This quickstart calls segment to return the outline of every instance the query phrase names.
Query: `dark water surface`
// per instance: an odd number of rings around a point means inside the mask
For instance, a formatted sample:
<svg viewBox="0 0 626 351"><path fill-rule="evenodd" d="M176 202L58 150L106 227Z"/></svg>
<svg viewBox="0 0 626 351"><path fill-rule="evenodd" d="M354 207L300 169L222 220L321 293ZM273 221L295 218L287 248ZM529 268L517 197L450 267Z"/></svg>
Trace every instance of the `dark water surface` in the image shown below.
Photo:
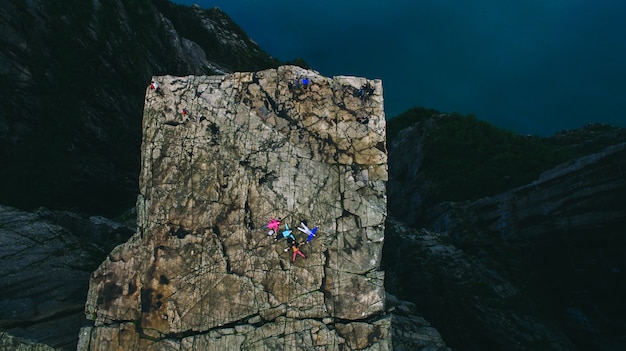
<svg viewBox="0 0 626 351"><path fill-rule="evenodd" d="M197 4L204 8L219 7L231 17L268 53L284 61L301 57L324 76L352 75L383 79L387 119L393 117L413 106L423 106L446 112L471 113L502 128L525 134L549 135L560 130L576 128L592 121L626 126L626 2L617 0L528 0L521 2L497 2L482 0L464 3L448 0L364 0L358 1L336 0L305 1L271 0L174 0L181 4Z"/></svg>

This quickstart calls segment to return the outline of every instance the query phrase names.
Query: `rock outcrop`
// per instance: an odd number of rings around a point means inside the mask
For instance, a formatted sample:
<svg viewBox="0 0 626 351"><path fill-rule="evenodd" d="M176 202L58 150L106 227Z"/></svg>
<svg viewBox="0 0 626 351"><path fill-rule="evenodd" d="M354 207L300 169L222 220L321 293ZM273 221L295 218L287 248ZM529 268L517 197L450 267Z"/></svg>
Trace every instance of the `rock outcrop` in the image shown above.
<svg viewBox="0 0 626 351"><path fill-rule="evenodd" d="M447 234L409 227L399 221L387 220L388 236L394 235L385 246L385 269L389 271L387 276L389 289L414 303L422 315L426 317L443 336L452 349L482 350L487 349L499 350L503 349L522 350L546 349L555 350L577 350L564 331L542 313L540 301L526 293L526 286L522 285L494 260L487 257L477 257L460 249L453 244L453 239Z"/></svg>
<svg viewBox="0 0 626 351"><path fill-rule="evenodd" d="M408 301L398 300L394 295L387 293L387 308L391 315L392 325L393 347L393 351L450 351L443 340L439 331L432 326L429 322L419 315L415 304Z"/></svg>
<svg viewBox="0 0 626 351"><path fill-rule="evenodd" d="M607 148L600 152L571 161L544 173L535 181L530 184L510 190L499 195L471 202L467 209L473 213L472 220L473 225L498 234L507 241L519 243L532 241L534 239L554 235L555 232L572 232L593 230L601 224L607 227L618 228L626 222L626 204L623 200L626 196L626 143L622 143ZM455 230L445 214L434 221L434 229Z"/></svg>
<svg viewBox="0 0 626 351"><path fill-rule="evenodd" d="M138 232L125 244L116 248L92 276L86 310L87 316L95 321L95 327L82 330L81 350L194 350L198 349L231 350L309 349L314 350L391 350L390 319L385 313L384 275L380 268L386 213L387 158L381 81L352 77L327 78L291 65L274 70L203 77L155 77L161 92L147 89L143 124L142 165L138 203ZM285 240L276 240L261 228L271 217L283 219L299 242L307 238L295 228L303 221L320 228L311 242L300 246L307 259L300 257L293 263ZM366 82L374 87L373 96L359 98L357 91Z"/></svg>
<svg viewBox="0 0 626 351"><path fill-rule="evenodd" d="M388 205L389 213L411 226L418 226L422 225L424 214L432 203L432 185L420 174L424 156L424 143L437 123L437 119L431 118L413 125L401 130L400 135L389 145L389 159L393 161L389 163L389 172L390 176L388 190L389 201Z"/></svg>
<svg viewBox="0 0 626 351"><path fill-rule="evenodd" d="M97 267L115 245L127 240L133 231L118 224L95 217L89 219L70 213L40 209L35 214L0 205L0 292L0 329L13 335L66 350L75 350L80 328L89 324L84 315L84 302L87 294L89 274ZM1 337L3 345L0 349L5 350L11 345L19 343L19 339L10 337L6 334Z"/></svg>
<svg viewBox="0 0 626 351"><path fill-rule="evenodd" d="M577 347L583 349L606 350L623 349L626 345L623 317L626 307L623 297L626 292L626 242L623 229L626 225L626 142L606 148L600 152L568 162L542 174L535 182L494 196L460 206L453 206L439 216L433 223L433 229L450 233L460 247L484 257L490 257L499 265L506 267L506 275L526 278L522 285L529 290L541 289L543 302L551 307L542 312L547 312L563 325L563 331Z"/></svg>

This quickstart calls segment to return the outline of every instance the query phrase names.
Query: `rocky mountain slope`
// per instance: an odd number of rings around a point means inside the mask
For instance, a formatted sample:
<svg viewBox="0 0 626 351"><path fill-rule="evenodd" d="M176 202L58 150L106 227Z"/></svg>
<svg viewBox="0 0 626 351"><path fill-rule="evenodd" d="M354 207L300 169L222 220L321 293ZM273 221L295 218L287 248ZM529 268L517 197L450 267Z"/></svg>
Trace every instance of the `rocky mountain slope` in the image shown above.
<svg viewBox="0 0 626 351"><path fill-rule="evenodd" d="M29 210L42 206L50 208L77 210L91 214L112 216L132 207L138 191L137 178L140 166L141 120L145 88L154 74L188 75L238 71L253 71L278 65L277 61L265 53L225 14L218 9L203 10L198 7L176 6L164 0L58 1L32 1L0 0L0 160L4 166L0 170L0 203Z"/></svg>
<svg viewBox="0 0 626 351"><path fill-rule="evenodd" d="M389 215L395 219L387 223L384 265L388 273L387 288L392 292L415 303L419 311L441 331L446 342L454 349L471 350L489 349L614 350L626 347L625 330L622 317L626 307L622 299L626 288L624 277L626 244L622 233L626 220L626 206L623 200L626 195L626 144L622 143L608 147L599 152L563 164L543 174L532 183L480 200L458 203L448 202L424 208L419 200L425 194L418 189L429 189L419 179L424 129L412 127L404 130L390 148L390 180L388 185L390 201L399 202L397 196L408 196L416 201L405 201L403 208L390 206ZM573 145L592 145L584 140L585 131L561 134L578 135ZM615 130L609 127L607 137L614 141ZM593 130L588 140L599 139Z"/></svg>
<svg viewBox="0 0 626 351"><path fill-rule="evenodd" d="M78 338L78 330L87 323L84 313L84 303L88 287L89 276L113 248L120 242L127 240L134 231L134 226L130 228L101 217L86 218L69 212L52 211L43 209L31 213L0 205L0 330L8 332L0 337L0 350L18 349L19 341L11 336L20 337L67 350L75 349Z"/></svg>

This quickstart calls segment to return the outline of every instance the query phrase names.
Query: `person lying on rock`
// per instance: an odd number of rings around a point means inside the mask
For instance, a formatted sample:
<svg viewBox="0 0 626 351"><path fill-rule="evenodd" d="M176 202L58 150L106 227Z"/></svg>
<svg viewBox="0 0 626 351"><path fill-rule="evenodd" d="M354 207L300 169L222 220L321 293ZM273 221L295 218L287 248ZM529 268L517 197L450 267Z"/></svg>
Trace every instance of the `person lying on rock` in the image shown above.
<svg viewBox="0 0 626 351"><path fill-rule="evenodd" d="M369 82L363 84L359 90L357 92L357 96L362 99L366 99L370 97L374 92L375 89L373 88Z"/></svg>
<svg viewBox="0 0 626 351"><path fill-rule="evenodd" d="M306 226L306 222L304 221L303 221L299 224L303 227L302 228L300 227L296 228L299 230L307 235L308 235L306 243L309 243L315 236L318 229L318 226L316 226L312 229L310 229Z"/></svg>
<svg viewBox="0 0 626 351"><path fill-rule="evenodd" d="M305 77L300 77L296 79L295 79L291 82L288 83L288 88L292 90L299 90L308 88L310 83L311 82L309 78Z"/></svg>
<svg viewBox="0 0 626 351"><path fill-rule="evenodd" d="M301 87L301 83L299 79L294 79L294 80L289 82L288 84L288 88L291 90L299 90Z"/></svg>
<svg viewBox="0 0 626 351"><path fill-rule="evenodd" d="M298 255L306 259L306 256L301 252L299 248L300 244L292 237L288 237L287 240L290 246L283 251L287 252L291 247L292 253L292 257L291 262L295 264L296 256Z"/></svg>
<svg viewBox="0 0 626 351"><path fill-rule="evenodd" d="M270 229L268 232L268 236L270 236L278 232L279 225L281 224L282 220L281 218L277 219L273 218L270 218L270 220L267 224L262 227L262 229Z"/></svg>
<svg viewBox="0 0 626 351"><path fill-rule="evenodd" d="M292 231L287 224L285 224L286 228L282 233L276 236L275 240L277 240L285 238L290 238L294 240L295 240L295 238L292 233Z"/></svg>
<svg viewBox="0 0 626 351"><path fill-rule="evenodd" d="M150 88L150 89L155 91L155 93L157 93L161 95L162 93L159 87L159 84L155 81L151 81Z"/></svg>
<svg viewBox="0 0 626 351"><path fill-rule="evenodd" d="M309 82L310 82L308 78L304 77L305 78L301 78L300 83L301 81L301 86L305 88L307 88L309 84Z"/></svg>

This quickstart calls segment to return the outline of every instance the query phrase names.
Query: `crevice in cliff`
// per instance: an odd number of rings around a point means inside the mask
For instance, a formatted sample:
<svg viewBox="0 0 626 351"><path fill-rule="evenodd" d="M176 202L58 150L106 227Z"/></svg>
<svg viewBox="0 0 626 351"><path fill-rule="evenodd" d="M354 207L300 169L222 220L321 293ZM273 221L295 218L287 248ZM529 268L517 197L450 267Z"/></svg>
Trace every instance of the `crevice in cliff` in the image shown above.
<svg viewBox="0 0 626 351"><path fill-rule="evenodd" d="M218 225L217 224L213 226L213 232L216 237L216 242L219 244L220 248L221 255L225 263L226 271L227 275L233 273L231 269L230 262L230 260L227 254L227 251L226 246L221 237L221 232ZM216 222L220 221L219 217Z"/></svg>

